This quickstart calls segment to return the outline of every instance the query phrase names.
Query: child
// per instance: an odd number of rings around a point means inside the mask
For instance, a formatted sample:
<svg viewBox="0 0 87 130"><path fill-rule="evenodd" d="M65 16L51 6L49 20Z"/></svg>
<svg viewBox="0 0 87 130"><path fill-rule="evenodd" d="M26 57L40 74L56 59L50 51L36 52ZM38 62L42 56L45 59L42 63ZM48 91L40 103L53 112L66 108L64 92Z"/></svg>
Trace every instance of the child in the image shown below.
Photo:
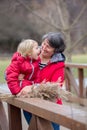
<svg viewBox="0 0 87 130"><path fill-rule="evenodd" d="M21 92L21 90L23 95L25 93L27 92L23 91L22 90L24 89L23 88L28 85L29 86L30 84L30 87L33 83L38 82L37 79L39 78L37 78L39 74L38 75L39 65L40 60L38 56L39 56L40 52L40 48L38 47L38 43L35 41L30 39L24 40L23 40L19 45L17 49L17 52L15 53L14 54L11 61L10 65L6 68L6 80L9 88L11 92L11 93L15 95L20 93ZM19 74L24 74L24 78L21 82L18 78Z"/></svg>

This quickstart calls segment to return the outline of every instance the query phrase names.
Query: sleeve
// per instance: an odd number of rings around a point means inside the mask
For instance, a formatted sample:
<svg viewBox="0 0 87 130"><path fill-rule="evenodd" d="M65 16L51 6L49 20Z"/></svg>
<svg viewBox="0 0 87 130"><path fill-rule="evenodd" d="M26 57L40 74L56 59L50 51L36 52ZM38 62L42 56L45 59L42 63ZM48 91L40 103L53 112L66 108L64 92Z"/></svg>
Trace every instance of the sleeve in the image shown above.
<svg viewBox="0 0 87 130"><path fill-rule="evenodd" d="M24 79L23 78L21 87L24 88L26 86L28 86L33 84L33 82L26 79Z"/></svg>
<svg viewBox="0 0 87 130"><path fill-rule="evenodd" d="M9 66L6 70L6 74L5 72L6 76L6 80L9 88L12 94L14 94L14 95L20 92L21 88L20 85L20 81L18 80L19 70L19 69L16 62L15 65L13 62L11 66L10 64Z"/></svg>
<svg viewBox="0 0 87 130"><path fill-rule="evenodd" d="M61 77L61 83L60 81L61 85L60 87L62 87L64 80L64 74L65 66L61 66L63 67L60 67L55 71L54 72L52 75L51 80L51 82L55 82L59 80L57 79ZM56 103L62 105L62 99L61 98L57 98Z"/></svg>
<svg viewBox="0 0 87 130"><path fill-rule="evenodd" d="M58 81L58 78L61 78L61 83L65 82L64 81L65 73L64 75L65 67L66 66L60 66L62 67L57 67L59 68L55 70L51 76L51 82L55 82ZM62 86L62 85L61 84L61 86Z"/></svg>
<svg viewBox="0 0 87 130"><path fill-rule="evenodd" d="M20 83L12 81L7 81L8 86L12 94L15 95L19 93L21 89L21 87L17 85Z"/></svg>

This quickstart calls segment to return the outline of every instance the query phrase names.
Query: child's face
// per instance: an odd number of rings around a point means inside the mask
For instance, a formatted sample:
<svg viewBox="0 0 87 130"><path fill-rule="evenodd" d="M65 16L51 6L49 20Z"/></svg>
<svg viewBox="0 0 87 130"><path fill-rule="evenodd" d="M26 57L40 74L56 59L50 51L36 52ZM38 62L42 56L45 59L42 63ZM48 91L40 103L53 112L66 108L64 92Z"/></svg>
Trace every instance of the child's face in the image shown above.
<svg viewBox="0 0 87 130"><path fill-rule="evenodd" d="M33 49L32 50L31 57L34 59L38 59L38 57L40 53L40 49L38 45L39 44L35 42L34 45Z"/></svg>

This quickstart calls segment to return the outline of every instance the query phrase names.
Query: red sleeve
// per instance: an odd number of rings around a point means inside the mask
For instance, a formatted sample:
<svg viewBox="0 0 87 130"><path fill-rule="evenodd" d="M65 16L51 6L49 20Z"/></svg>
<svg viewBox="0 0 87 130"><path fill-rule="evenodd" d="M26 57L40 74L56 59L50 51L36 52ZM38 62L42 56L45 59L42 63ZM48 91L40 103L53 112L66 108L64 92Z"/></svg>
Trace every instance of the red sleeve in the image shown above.
<svg viewBox="0 0 87 130"><path fill-rule="evenodd" d="M12 82L7 82L9 88L12 94L15 95L19 93L21 89L18 85L18 84L19 83L15 82L10 81Z"/></svg>
<svg viewBox="0 0 87 130"><path fill-rule="evenodd" d="M18 66L17 61L12 61L10 65L7 67L6 72L6 80L9 88L12 94L16 94L20 92L21 89L19 79L18 81L18 76L20 72L20 70Z"/></svg>
<svg viewBox="0 0 87 130"><path fill-rule="evenodd" d="M56 82L60 76L61 78L61 83L63 83L64 79L64 67L62 67L58 69L52 74L51 78L51 82Z"/></svg>
<svg viewBox="0 0 87 130"><path fill-rule="evenodd" d="M60 76L61 78L61 83L63 83L64 79L64 70L65 66L61 66L63 67L59 67L56 71L56 72L53 73L51 78L51 82L56 82ZM60 98L59 97L56 101L56 103L62 105L62 99ZM62 85L61 86L62 88Z"/></svg>
<svg viewBox="0 0 87 130"><path fill-rule="evenodd" d="M19 79L18 81L18 77L19 73L15 71L13 71L15 70L10 68L6 70L6 80L9 88L12 94L16 94L20 92L21 89Z"/></svg>
<svg viewBox="0 0 87 130"><path fill-rule="evenodd" d="M33 83L33 82L26 79L25 79L20 82L22 82L22 86L20 87L24 88L26 86L32 85Z"/></svg>

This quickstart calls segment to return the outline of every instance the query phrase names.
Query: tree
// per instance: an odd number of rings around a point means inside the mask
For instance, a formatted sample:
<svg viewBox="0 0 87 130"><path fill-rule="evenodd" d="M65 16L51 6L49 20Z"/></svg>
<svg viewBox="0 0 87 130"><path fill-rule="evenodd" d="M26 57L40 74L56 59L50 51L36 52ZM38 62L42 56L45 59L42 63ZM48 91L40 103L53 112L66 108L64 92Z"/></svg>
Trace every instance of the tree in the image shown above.
<svg viewBox="0 0 87 130"><path fill-rule="evenodd" d="M9 0L10 4L10 8L12 9L14 13L14 17L12 17L13 19L9 22L13 25L13 24L16 25L11 27L13 27L13 32L15 29L16 34L15 36L15 33L10 33L12 36L12 34L16 37L19 36L17 37L21 38L25 36L25 38L29 36L29 31L32 31L34 35L37 34L40 36L47 32L52 31L59 31L63 33L67 47L66 52L65 52L67 56L69 61L71 61L71 57L73 52L77 52L74 50L76 50L82 46L86 46L87 28L87 19L86 15L87 7L87 1L85 0L79 0L79 3L78 0L57 0L51 1L53 0L27 0L15 0L13 1ZM18 14L20 15L17 15Z"/></svg>

